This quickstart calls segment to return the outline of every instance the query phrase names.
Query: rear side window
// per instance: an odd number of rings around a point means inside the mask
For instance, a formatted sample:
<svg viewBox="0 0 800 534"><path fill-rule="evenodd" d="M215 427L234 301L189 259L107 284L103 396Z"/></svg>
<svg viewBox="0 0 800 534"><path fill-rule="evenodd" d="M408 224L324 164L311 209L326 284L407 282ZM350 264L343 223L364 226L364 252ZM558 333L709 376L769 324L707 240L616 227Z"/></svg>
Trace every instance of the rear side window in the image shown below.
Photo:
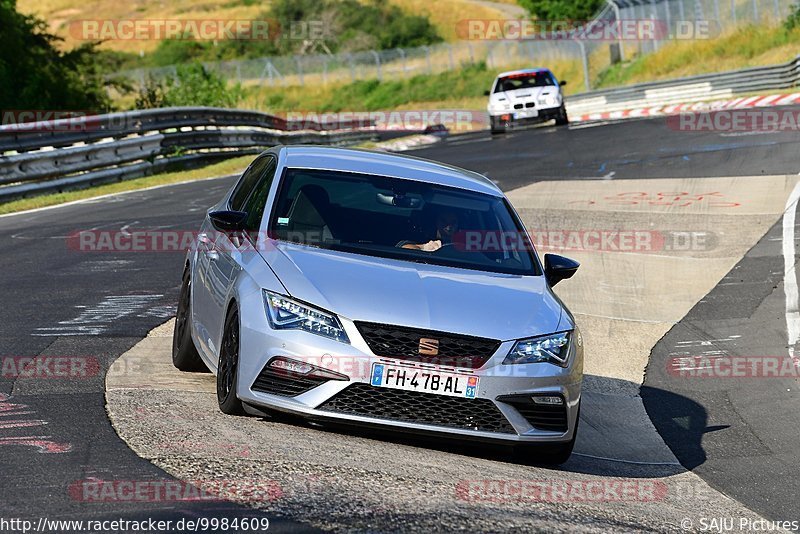
<svg viewBox="0 0 800 534"><path fill-rule="evenodd" d="M267 166L275 159L271 156L261 156L252 163L245 171L237 184L229 202L230 209L234 211L244 211L245 202L253 191Z"/></svg>

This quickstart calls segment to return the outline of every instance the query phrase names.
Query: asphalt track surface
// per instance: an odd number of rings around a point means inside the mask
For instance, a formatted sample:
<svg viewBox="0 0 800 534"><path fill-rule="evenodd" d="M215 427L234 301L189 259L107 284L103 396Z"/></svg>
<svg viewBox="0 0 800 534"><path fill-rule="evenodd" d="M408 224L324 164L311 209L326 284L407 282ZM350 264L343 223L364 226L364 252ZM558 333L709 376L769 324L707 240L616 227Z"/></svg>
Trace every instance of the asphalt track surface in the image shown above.
<svg viewBox="0 0 800 534"><path fill-rule="evenodd" d="M8 395L13 424L0 426L0 480L6 489L0 504L0 517L110 518L255 516L257 512L227 503L85 503L68 493L71 483L96 477L121 480L164 479L168 475L137 456L117 436L105 414L103 381L106 368L120 355L175 312L182 257L173 253L104 253L96 256L68 249L64 237L74 230L136 228L195 229L206 208L214 203L234 180L230 177L120 195L111 202L87 202L0 218L0 234L3 305L0 309L0 356L28 357L41 355L95 357L102 370L88 380L0 378L0 394ZM798 519L796 497L800 492L796 381L754 380L714 389L702 382L672 383L658 372L676 342L688 339L722 339L736 332L739 354L783 354L786 350L780 247L780 223L741 262L731 275L736 283L721 284L655 347L642 394L651 417L680 461L717 488L770 519ZM460 136L414 154L486 173L506 191L536 181L567 179L606 179L797 174L800 169L796 156L799 137L796 133L737 135L670 131L663 118L561 128L545 127L493 137L485 133ZM675 418L687 416L685 406L692 406L689 445L686 432L675 431ZM670 399L648 396L648 387L675 393ZM287 521L275 521L272 530L298 527ZM100 331L87 331L88 325L101 325ZM673 399L692 399L695 404Z"/></svg>

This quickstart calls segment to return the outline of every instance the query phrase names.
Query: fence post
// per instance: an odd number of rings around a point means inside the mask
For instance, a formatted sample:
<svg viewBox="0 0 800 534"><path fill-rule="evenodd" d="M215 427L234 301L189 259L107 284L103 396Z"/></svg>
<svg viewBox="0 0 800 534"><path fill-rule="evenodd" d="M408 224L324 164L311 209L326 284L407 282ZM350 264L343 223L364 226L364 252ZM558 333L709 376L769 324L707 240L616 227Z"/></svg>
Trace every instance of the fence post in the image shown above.
<svg viewBox="0 0 800 534"><path fill-rule="evenodd" d="M327 56L324 56L323 59L323 74L322 72L323 78L323 85L327 85L327 76L328 60Z"/></svg>
<svg viewBox="0 0 800 534"><path fill-rule="evenodd" d="M719 0L714 0L714 2L715 16L718 24L720 25L720 30L721 28L721 16L720 11Z"/></svg>
<svg viewBox="0 0 800 534"><path fill-rule="evenodd" d="M351 78L351 82L355 82L356 81L355 68L352 54L347 53L347 55Z"/></svg>
<svg viewBox="0 0 800 534"><path fill-rule="evenodd" d="M304 78L300 55L299 57L297 54L295 57L295 62L297 67L299 80L300 85L303 86L304 84Z"/></svg>
<svg viewBox="0 0 800 534"><path fill-rule="evenodd" d="M679 0L679 12L680 24L685 24L685 9L684 0Z"/></svg>
<svg viewBox="0 0 800 534"><path fill-rule="evenodd" d="M430 48L431 47L427 46L422 47L424 48L426 55L426 65L428 74L432 74L431 57L430 52Z"/></svg>
<svg viewBox="0 0 800 534"><path fill-rule="evenodd" d="M407 70L406 55L405 51L401 48L397 48L398 52L401 54L403 73L403 79L407 78Z"/></svg>
<svg viewBox="0 0 800 534"><path fill-rule="evenodd" d="M451 44L446 44L445 47L446 45L448 49L449 63L449 70L454 70L454 63L453 48Z"/></svg>
<svg viewBox="0 0 800 534"><path fill-rule="evenodd" d="M376 51L372 50L370 52L372 53L375 59L376 68L376 72L378 81L382 81L382 77L381 62L379 54Z"/></svg>
<svg viewBox="0 0 800 534"><path fill-rule="evenodd" d="M586 91L591 91L591 86L589 76L589 67L588 58L584 42L578 37L574 37L574 41L577 43L580 48L582 58L582 62L584 75L585 87Z"/></svg>
<svg viewBox="0 0 800 534"><path fill-rule="evenodd" d="M779 0L774 0L774 12L775 20L780 22L781 18Z"/></svg>
<svg viewBox="0 0 800 534"><path fill-rule="evenodd" d="M752 0L753 14L754 18L754 22L758 23L759 19L759 13L758 9L757 0Z"/></svg>
<svg viewBox="0 0 800 534"><path fill-rule="evenodd" d="M733 26L733 28L735 28L737 24L737 17L735 7L735 0L731 0L731 18Z"/></svg>
<svg viewBox="0 0 800 534"><path fill-rule="evenodd" d="M621 19L619 5L613 0L606 0L608 4L612 7L617 25L618 41L620 53L620 60L625 62L625 56L623 39L620 31L621 23Z"/></svg>
<svg viewBox="0 0 800 534"><path fill-rule="evenodd" d="M664 8L666 17L665 18L667 34L667 40L669 40L671 35L671 21L670 4L670 0L664 0Z"/></svg>
<svg viewBox="0 0 800 534"><path fill-rule="evenodd" d="M470 63L474 63L474 59L473 50L471 43L468 41L466 41L466 43L468 50L470 58Z"/></svg>

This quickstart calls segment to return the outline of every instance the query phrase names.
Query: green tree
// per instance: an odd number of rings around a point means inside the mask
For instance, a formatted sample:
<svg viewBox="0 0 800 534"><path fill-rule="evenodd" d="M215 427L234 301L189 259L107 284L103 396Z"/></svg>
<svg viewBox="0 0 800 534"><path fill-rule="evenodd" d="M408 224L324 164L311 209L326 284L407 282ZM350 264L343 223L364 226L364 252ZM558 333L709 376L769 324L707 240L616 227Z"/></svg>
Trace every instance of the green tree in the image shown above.
<svg viewBox="0 0 800 534"><path fill-rule="evenodd" d="M525 8L536 18L540 20L551 21L583 21L590 20L599 10L606 3L605 0L518 0L518 4Z"/></svg>
<svg viewBox="0 0 800 534"><path fill-rule="evenodd" d="M106 93L102 79L94 64L95 45L90 43L67 52L60 52L56 46L60 39L48 32L45 22L37 18L19 13L16 9L16 0L0 0L0 109L84 110L103 111L110 109L110 101Z"/></svg>

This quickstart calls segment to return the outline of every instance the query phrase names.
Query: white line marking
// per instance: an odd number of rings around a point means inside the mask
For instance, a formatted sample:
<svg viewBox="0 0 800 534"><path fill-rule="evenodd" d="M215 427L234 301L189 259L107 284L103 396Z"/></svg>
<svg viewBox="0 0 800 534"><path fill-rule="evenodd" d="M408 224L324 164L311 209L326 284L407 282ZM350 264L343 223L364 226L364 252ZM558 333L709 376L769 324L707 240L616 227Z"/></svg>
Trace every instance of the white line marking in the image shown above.
<svg viewBox="0 0 800 534"><path fill-rule="evenodd" d="M226 178L237 175L242 173L233 173L233 174L188 180L167 184L158 185L142 188L96 196L63 203L4 214L0 214L0 219L15 216L34 213L42 211L65 207L79 204L90 203L102 199L110 198L128 194L149 191L162 188L183 185L196 182L201 182Z"/></svg>
<svg viewBox="0 0 800 534"><path fill-rule="evenodd" d="M591 455L582 453L573 452L573 455L602 460L608 461L625 463L639 465L669 466L674 466L683 467L679 462L648 462L627 460L610 458L598 456Z"/></svg>
<svg viewBox="0 0 800 534"><path fill-rule="evenodd" d="M800 338L800 293L798 292L797 275L795 267L795 231L794 233L797 204L800 199L800 181L792 191L787 201L782 221L783 239L782 245L784 260L784 288L786 300L785 307L789 356L794 357L795 346Z"/></svg>

